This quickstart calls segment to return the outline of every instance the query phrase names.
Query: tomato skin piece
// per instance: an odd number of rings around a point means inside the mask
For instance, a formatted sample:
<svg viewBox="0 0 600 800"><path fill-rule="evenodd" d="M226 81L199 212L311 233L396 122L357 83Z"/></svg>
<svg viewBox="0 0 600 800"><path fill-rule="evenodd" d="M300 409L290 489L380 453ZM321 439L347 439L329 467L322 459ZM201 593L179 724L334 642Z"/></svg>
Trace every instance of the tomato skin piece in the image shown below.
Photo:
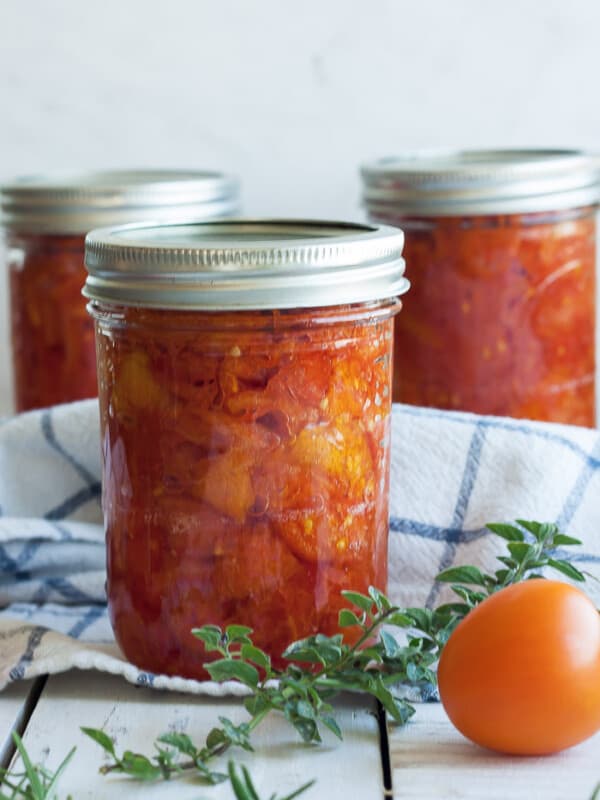
<svg viewBox="0 0 600 800"><path fill-rule="evenodd" d="M438 670L439 691L443 705L451 721L462 734L483 747L515 755L544 755L554 753L582 742L600 729L600 616L591 601L581 590L560 581L533 579L504 589L482 602L456 628L442 652Z"/></svg>

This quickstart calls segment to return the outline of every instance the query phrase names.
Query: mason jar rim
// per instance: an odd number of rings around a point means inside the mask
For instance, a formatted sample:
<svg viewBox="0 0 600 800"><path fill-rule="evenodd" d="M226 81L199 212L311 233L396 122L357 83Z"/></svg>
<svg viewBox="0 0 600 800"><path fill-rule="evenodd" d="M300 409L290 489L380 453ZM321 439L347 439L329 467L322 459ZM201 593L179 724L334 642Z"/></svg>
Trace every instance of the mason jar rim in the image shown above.
<svg viewBox="0 0 600 800"><path fill-rule="evenodd" d="M3 224L8 230L27 233L68 234L84 234L95 228L149 220L208 219L237 213L239 201L239 183L233 176L217 171L170 169L85 171L21 177L0 187L0 204Z"/></svg>
<svg viewBox="0 0 600 800"><path fill-rule="evenodd" d="M129 225L90 232L86 238L85 262L89 273L83 292L89 300L144 307L217 310L237 310L323 307L386 299L404 294L408 289L402 252L404 237L401 230L383 225L299 219L230 219L211 222L199 221L190 223Z"/></svg>
<svg viewBox="0 0 600 800"><path fill-rule="evenodd" d="M448 216L467 214L531 213L599 205L600 199L600 155L576 149L529 149L472 150L423 150L395 157L379 159L364 164L361 169L363 184L363 203L377 219L378 213L389 214L395 211L405 215Z"/></svg>

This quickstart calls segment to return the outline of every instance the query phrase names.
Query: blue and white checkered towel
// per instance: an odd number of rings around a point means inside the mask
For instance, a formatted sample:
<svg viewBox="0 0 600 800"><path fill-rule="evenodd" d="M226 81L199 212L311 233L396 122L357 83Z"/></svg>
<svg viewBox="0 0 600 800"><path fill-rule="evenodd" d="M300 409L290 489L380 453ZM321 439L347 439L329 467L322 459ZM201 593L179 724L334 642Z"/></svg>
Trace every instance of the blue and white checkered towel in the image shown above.
<svg viewBox="0 0 600 800"><path fill-rule="evenodd" d="M393 414L389 594L399 605L419 605L438 601L434 577L440 569L455 563L473 563L492 569L500 544L496 538L485 534L485 522L525 518L557 522L561 528L585 541L575 559L600 578L600 434L587 429L396 406ZM87 401L26 414L0 422L0 608L0 688L11 680L77 667L101 669L120 674L135 682L161 687L216 694L232 691L232 687L147 675L125 662L113 640L106 612L104 589L104 540L101 522L98 411L96 401ZM590 581L587 590L600 605L600 584Z"/></svg>

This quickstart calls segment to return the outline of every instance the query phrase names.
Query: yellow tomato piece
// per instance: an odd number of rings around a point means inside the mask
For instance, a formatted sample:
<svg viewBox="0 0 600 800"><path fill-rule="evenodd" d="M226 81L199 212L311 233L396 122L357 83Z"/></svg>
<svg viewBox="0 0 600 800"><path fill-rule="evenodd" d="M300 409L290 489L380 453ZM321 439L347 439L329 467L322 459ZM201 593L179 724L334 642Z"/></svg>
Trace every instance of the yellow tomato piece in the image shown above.
<svg viewBox="0 0 600 800"><path fill-rule="evenodd" d="M343 493L347 493L354 499L361 499L369 477L373 472L372 456L364 433L358 421L338 419L329 424L306 428L299 434L291 448L292 455L294 460L312 469L323 470L329 478L334 480L336 484Z"/></svg>
<svg viewBox="0 0 600 800"><path fill-rule="evenodd" d="M133 351L123 361L118 379L115 383L115 404L118 411L141 410L150 410L157 409L163 406L167 400L163 389L154 376L151 369L148 355L140 351Z"/></svg>
<svg viewBox="0 0 600 800"><path fill-rule="evenodd" d="M195 494L200 497L214 508L239 522L243 522L248 512L255 502L255 497L251 481L248 459L242 452L233 449L216 458L209 459L203 476L197 484Z"/></svg>

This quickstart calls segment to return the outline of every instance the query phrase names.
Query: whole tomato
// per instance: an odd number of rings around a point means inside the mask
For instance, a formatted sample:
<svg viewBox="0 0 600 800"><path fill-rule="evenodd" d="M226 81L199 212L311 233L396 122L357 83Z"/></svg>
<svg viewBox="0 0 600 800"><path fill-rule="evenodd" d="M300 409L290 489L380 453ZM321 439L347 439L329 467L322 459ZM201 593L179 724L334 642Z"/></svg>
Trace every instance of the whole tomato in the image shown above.
<svg viewBox="0 0 600 800"><path fill-rule="evenodd" d="M485 600L465 617L452 634L442 652L438 671L439 689L443 705L450 719L460 732L479 745L506 753L528 755L550 754L579 743L600 730L600 615L588 597L580 590L563 582L540 579L533 579L503 589Z"/></svg>

